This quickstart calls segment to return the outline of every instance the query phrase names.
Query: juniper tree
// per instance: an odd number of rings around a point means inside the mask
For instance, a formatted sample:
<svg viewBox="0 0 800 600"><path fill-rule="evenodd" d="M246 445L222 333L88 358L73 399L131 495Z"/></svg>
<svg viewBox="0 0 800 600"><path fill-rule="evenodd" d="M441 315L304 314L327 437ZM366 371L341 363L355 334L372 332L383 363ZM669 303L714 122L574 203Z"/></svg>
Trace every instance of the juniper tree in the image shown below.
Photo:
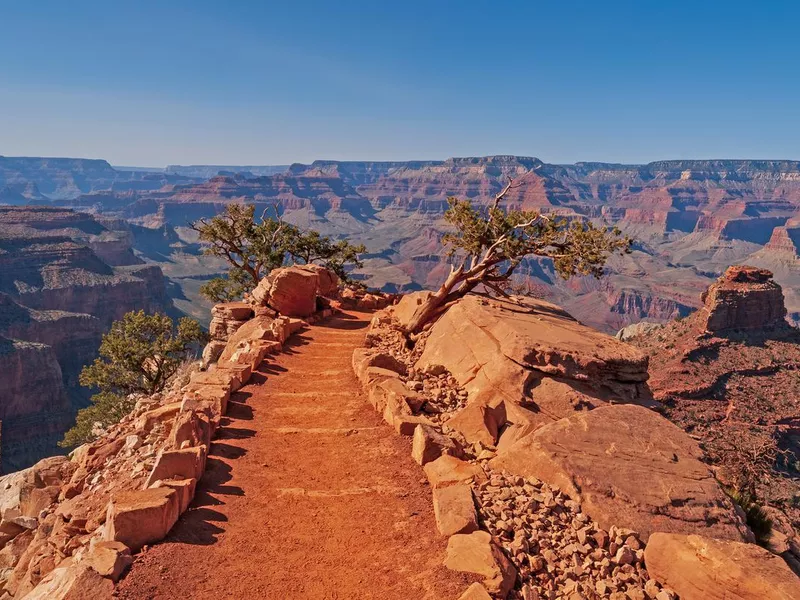
<svg viewBox="0 0 800 600"><path fill-rule="evenodd" d="M141 310L125 314L122 319L113 323L110 330L103 336L99 351L100 356L90 365L84 367L79 378L82 386L100 390L91 397L91 405L79 411L76 420L76 425L67 432L60 445L70 447L93 439L96 424L102 429L117 422L132 410L136 401L129 398L133 394L149 395L162 391L179 368L193 353L196 345L205 341L206 336L196 321L185 317L180 319L176 328L168 315L148 315Z"/></svg>
<svg viewBox="0 0 800 600"><path fill-rule="evenodd" d="M449 197L444 219L451 227L442 240L449 258L454 262L444 283L419 306L409 323L405 324L407 334L415 335L464 296L481 285L501 295L506 295L504 287L521 263L528 257L544 257L552 259L555 271L564 279L577 275L601 276L607 257L613 252L629 252L630 240L615 229L594 226L590 221L547 215L537 211L507 210L501 203L513 185L511 180L488 207L476 207L468 200Z"/></svg>
<svg viewBox="0 0 800 600"><path fill-rule="evenodd" d="M241 297L244 292L251 290L273 269L288 264L302 264L317 263L332 269L343 279L347 279L345 265L363 266L358 256L366 250L363 245L352 245L346 240L336 241L313 230L304 231L282 220L277 207L274 207L274 217L267 217L268 208L264 210L259 220L255 219L255 205L229 204L222 213L210 219L202 219L190 224L198 232L200 240L206 246L205 253L225 259L230 265L227 278L214 278L200 288L201 294L216 302L232 300Z"/></svg>

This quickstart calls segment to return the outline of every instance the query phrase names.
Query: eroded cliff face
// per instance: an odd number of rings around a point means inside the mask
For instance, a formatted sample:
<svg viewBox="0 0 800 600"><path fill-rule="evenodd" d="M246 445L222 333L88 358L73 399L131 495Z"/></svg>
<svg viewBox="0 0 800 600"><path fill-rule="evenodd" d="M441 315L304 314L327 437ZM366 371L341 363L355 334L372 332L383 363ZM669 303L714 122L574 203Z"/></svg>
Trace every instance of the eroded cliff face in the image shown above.
<svg viewBox="0 0 800 600"><path fill-rule="evenodd" d="M25 341L33 345L19 347L13 354L20 367L0 371L0 388L4 389L0 410L3 433L2 461L4 469L25 467L45 455L57 452L56 442L71 424L76 410L87 401L87 392L79 387L78 376L82 367L95 358L103 331L128 311L143 309L149 312L164 312L171 304L166 295L163 275L158 267L143 264L132 253L129 244L132 235L118 224L109 223L105 225L88 214L60 208L59 207L0 207L0 335L10 340L13 348ZM24 364L23 356L29 356L33 373ZM26 386L26 377L37 383Z"/></svg>
<svg viewBox="0 0 800 600"><path fill-rule="evenodd" d="M53 349L47 345L0 337L0 356L3 366L0 376L0 421L2 425L2 470L8 472L22 468L41 457L57 452L56 442L73 421L74 414L62 380L62 372Z"/></svg>

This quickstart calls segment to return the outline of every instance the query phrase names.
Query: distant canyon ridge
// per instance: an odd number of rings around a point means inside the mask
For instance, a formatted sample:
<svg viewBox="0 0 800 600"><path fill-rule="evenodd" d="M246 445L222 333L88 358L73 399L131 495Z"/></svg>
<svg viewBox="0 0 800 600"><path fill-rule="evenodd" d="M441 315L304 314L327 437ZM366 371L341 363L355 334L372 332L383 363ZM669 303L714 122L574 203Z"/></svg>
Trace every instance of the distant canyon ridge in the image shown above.
<svg viewBox="0 0 800 600"><path fill-rule="evenodd" d="M428 161L378 162L316 161L310 165L225 167L219 166L171 166L161 170L114 169L103 160L23 158L0 158L0 204L53 204L124 220L136 228L131 235L133 248L147 261L159 264L175 284L172 292L187 311L202 315L202 310L192 305L201 281L223 266L196 260L199 251L186 228L188 221L215 214L232 202L254 203L260 211L276 205L287 220L335 236L345 236L368 245L365 267L356 274L367 285L389 291L409 291L438 285L448 268L439 243L445 228L442 219L448 195L486 203L512 178L517 182L508 197L509 206L584 217L619 227L636 240L634 253L611 261L605 279L581 278L566 282L557 279L548 261L529 261L526 272L553 302L561 304L583 322L609 332L640 320L667 321L695 310L700 293L731 264L749 264L770 269L786 292L790 321L800 322L800 162L769 160L679 160L630 165L589 162L566 165L548 164L531 157L493 156Z"/></svg>
<svg viewBox="0 0 800 600"><path fill-rule="evenodd" d="M85 397L77 388L77 372L93 356L101 334L123 312L140 308L188 314L207 322L210 305L199 298L198 289L208 279L226 270L222 262L203 256L188 222L216 214L233 201L256 204L258 213L278 209L287 221L367 245L364 268L352 274L369 286L394 293L437 287L449 269L440 241L446 227L442 218L450 195L488 203L511 178L515 183L506 203L511 207L585 218L617 227L636 240L632 254L610 260L606 277L559 280L548 260L528 260L522 272L531 288L589 325L609 333L642 320L665 322L696 310L701 294L730 264L747 264L771 270L783 288L791 324L800 324L800 162L771 160L679 160L630 165L589 162L566 165L549 164L530 157L490 156L429 161L373 162L318 161L287 166L172 166L162 169L114 167L104 160L0 157L0 217L0 350L22 364L35 365L26 376L24 367L0 375L0 386L8 390L2 400L4 464L19 467L46 453ZM43 438L38 441L23 433L34 420Z"/></svg>

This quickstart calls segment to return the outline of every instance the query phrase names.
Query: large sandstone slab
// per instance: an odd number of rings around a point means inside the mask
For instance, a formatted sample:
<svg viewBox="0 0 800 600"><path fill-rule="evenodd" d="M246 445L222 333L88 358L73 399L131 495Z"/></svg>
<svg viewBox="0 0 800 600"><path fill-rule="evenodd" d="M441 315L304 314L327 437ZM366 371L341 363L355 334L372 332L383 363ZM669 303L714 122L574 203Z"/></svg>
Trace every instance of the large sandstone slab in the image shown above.
<svg viewBox="0 0 800 600"><path fill-rule="evenodd" d="M707 466L701 461L702 453L698 445L679 428L652 410L634 405L614 405L576 414L540 428L501 450L491 464L495 469L504 469L516 475L536 477L559 488L583 506L583 510L604 528L615 525L637 530L645 539L654 531L678 533L700 533L708 536L734 540L748 539L752 535Z"/></svg>
<svg viewBox="0 0 800 600"><path fill-rule="evenodd" d="M437 487L433 489L433 503L436 523L440 533L444 536L450 536L454 534L470 533L478 530L477 515L474 504L471 487L467 484L457 484L452 486Z"/></svg>
<svg viewBox="0 0 800 600"><path fill-rule="evenodd" d="M795 600L800 598L800 580L780 557L756 545L712 539L695 535L680 535L661 533L654 533L650 538L645 550L645 560L650 576L676 592L682 600Z"/></svg>
<svg viewBox="0 0 800 600"><path fill-rule="evenodd" d="M104 534L104 539L108 541L120 541L134 551L138 551L142 546L162 540L167 534L178 519L180 513L179 498L176 491L167 487L159 487L114 494L108 506Z"/></svg>
<svg viewBox="0 0 800 600"><path fill-rule="evenodd" d="M536 388L544 377L554 377L576 387L576 393L589 391L599 404L608 401L644 401L650 399L644 382L648 379L646 356L635 348L581 324L560 308L545 302L529 299L520 300L521 305L511 301L487 299L477 296L467 296L447 311L434 325L416 367L423 370L438 365L444 366L469 393L470 402L498 407L502 402L528 403L550 420L561 418L576 408L564 400L564 391L559 394L556 402L550 402L551 395L545 391L537 393Z"/></svg>

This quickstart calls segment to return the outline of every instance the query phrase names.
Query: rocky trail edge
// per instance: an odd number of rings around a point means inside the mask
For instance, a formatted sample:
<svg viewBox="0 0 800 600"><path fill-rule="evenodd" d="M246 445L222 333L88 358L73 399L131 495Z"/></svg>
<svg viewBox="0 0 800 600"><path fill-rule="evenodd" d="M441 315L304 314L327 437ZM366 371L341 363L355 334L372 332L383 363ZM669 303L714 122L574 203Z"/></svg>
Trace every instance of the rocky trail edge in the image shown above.
<svg viewBox="0 0 800 600"><path fill-rule="evenodd" d="M469 580L443 566L444 539L437 535L425 477L410 464L408 441L396 435L369 405L351 368L352 350L362 342L369 322L367 313L344 312L294 335L281 354L266 359L247 385L231 397L228 413L210 450L207 467L192 504L163 542L140 554L115 594L127 600L176 598L358 599L457 598Z"/></svg>

